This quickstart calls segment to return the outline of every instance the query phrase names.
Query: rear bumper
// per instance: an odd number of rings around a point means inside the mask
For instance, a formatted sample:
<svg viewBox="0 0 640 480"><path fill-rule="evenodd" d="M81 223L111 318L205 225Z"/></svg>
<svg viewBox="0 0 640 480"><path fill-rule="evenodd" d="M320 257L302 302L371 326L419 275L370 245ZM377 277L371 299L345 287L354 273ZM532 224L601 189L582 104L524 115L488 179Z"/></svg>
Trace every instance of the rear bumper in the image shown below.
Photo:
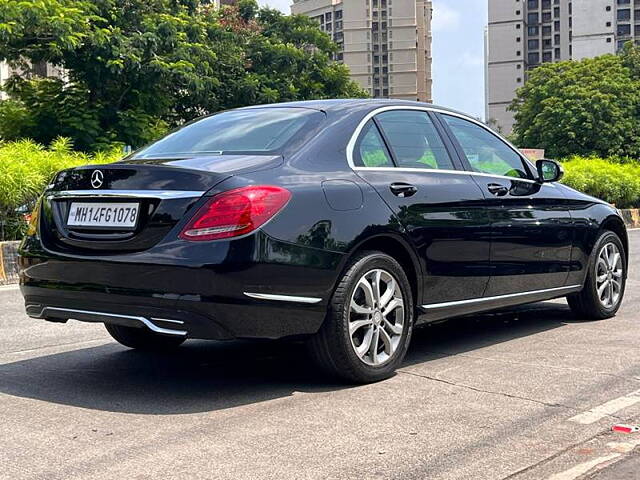
<svg viewBox="0 0 640 480"><path fill-rule="evenodd" d="M145 328L164 334L204 339L271 338L313 334L318 331L326 315L326 307L336 275L334 267L342 257L326 258L319 265L300 265L298 257L261 258L256 252L270 252L275 241L265 236L261 238L251 237L232 242L211 244L210 261L186 262L184 256L171 256L171 251L160 251L106 258L83 258L67 256L44 250L38 241L24 244L19 262L21 289L29 316L62 323L70 319L90 322L108 323ZM335 254L313 251L315 257ZM283 262L289 258L296 260L291 263ZM233 261L216 261L222 257ZM237 252L243 252L240 259Z"/></svg>
<svg viewBox="0 0 640 480"><path fill-rule="evenodd" d="M227 302L221 301L216 303L190 300L145 299L120 294L98 293L36 287L27 284L21 286L27 313L30 317L57 322L72 320L107 323L127 326L148 328L158 333L195 338L222 340L238 338L279 338L296 335L307 335L317 332L325 317L325 307L320 305L286 301L253 299L248 297L246 301Z"/></svg>
<svg viewBox="0 0 640 480"><path fill-rule="evenodd" d="M187 304L180 308L173 302L140 303L133 297L89 294L60 290L52 291L46 288L32 287L23 285L21 289L25 298L25 308L30 317L56 322L71 320L114 324L134 327L147 328L157 333L190 338L223 340L238 338L279 338L296 335L308 335L316 332L322 323L325 313L324 307L299 305L293 302L282 302L251 300L244 304L209 304L200 302L196 305Z"/></svg>

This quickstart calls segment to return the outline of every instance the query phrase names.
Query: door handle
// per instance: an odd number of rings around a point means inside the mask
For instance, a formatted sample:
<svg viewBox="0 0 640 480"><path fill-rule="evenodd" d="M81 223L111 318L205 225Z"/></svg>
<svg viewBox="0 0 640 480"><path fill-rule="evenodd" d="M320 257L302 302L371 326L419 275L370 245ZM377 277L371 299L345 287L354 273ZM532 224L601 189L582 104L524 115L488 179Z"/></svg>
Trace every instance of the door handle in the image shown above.
<svg viewBox="0 0 640 480"><path fill-rule="evenodd" d="M494 183L492 183L487 185L487 188L490 193L496 196L504 196L508 194L509 192L509 188L503 185Z"/></svg>
<svg viewBox="0 0 640 480"><path fill-rule="evenodd" d="M395 195L402 198L411 196L417 193L418 189L413 185L405 183L394 183L390 185L391 192Z"/></svg>

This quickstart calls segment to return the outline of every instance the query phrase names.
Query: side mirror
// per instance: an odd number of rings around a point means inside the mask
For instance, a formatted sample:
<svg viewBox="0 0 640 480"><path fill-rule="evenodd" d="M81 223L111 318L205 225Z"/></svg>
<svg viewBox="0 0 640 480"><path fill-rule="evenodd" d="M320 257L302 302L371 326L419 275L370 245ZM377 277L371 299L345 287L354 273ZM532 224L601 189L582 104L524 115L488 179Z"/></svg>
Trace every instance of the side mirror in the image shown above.
<svg viewBox="0 0 640 480"><path fill-rule="evenodd" d="M554 160L545 159L541 159L536 162L536 166L538 174L538 180L542 183L555 182L560 181L564 174L564 171L560 163Z"/></svg>

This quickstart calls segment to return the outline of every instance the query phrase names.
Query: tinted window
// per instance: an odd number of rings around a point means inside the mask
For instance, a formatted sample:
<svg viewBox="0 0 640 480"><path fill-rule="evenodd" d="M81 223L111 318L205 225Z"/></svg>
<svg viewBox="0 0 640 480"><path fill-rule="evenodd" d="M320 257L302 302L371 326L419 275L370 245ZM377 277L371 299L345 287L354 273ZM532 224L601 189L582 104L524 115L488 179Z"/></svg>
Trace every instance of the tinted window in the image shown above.
<svg viewBox="0 0 640 480"><path fill-rule="evenodd" d="M232 153L239 152L261 153L276 152L307 126L308 124L318 122L323 118L323 114L313 110L293 108L265 108L231 111L225 112L201 119L187 125L171 133L137 153L135 158L190 154Z"/></svg>
<svg viewBox="0 0 640 480"><path fill-rule="evenodd" d="M370 120L364 128L356 149L356 154L354 160L356 166L375 167L394 167L383 140L375 124Z"/></svg>
<svg viewBox="0 0 640 480"><path fill-rule="evenodd" d="M476 124L460 118L447 115L442 115L444 119L449 126L464 151L465 155L473 170L477 172L506 176L524 178L530 178L519 154L501 140L486 129Z"/></svg>
<svg viewBox="0 0 640 480"><path fill-rule="evenodd" d="M623 25L618 25L618 30L617 28L618 35L630 35L631 31L631 27L629 24Z"/></svg>
<svg viewBox="0 0 640 480"><path fill-rule="evenodd" d="M411 168L454 169L451 159L439 135L427 113L418 111L397 110L381 113L376 118L385 134L396 158L398 167Z"/></svg>

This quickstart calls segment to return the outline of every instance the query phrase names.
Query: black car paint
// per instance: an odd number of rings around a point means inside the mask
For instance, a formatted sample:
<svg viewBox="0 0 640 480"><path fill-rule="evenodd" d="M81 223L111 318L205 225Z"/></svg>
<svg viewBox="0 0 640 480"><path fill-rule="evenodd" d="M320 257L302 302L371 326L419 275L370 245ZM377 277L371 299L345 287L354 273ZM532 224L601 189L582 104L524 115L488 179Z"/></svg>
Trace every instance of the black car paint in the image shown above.
<svg viewBox="0 0 640 480"><path fill-rule="evenodd" d="M20 251L21 287L27 304L184 320L190 338L279 337L317 332L323 321L330 297L348 261L361 249L383 248L410 260L420 321L428 321L521 303L522 299L503 294L536 290L555 286L582 285L591 251L599 232L605 225L618 231L627 246L624 225L614 207L562 185L461 173L351 170L346 161L347 146L355 129L371 111L390 106L433 108L413 101L343 101L296 102L293 106L324 111L325 121L280 156L125 160L112 165L85 167L61 173L43 196L39 234L25 238ZM145 204L147 228L138 235L105 241L75 237L64 230L61 214L46 199L60 190L91 190L89 175L98 167L105 173L106 184L102 189L207 191L204 196ZM205 242L190 242L178 239L178 233L207 198L223 191L252 184L282 185L293 193L289 205L258 231L242 238ZM246 297L244 291L321 298L316 304L262 300ZM415 195L401 199L388 190L392 182L404 182L419 187ZM498 198L486 191L488 181L505 185L510 193ZM463 167L465 163L452 138L444 137L451 156ZM553 297L549 292L525 297L529 302ZM460 301L503 295L475 304ZM49 320L66 320L63 315ZM438 309L421 308L436 304Z"/></svg>

